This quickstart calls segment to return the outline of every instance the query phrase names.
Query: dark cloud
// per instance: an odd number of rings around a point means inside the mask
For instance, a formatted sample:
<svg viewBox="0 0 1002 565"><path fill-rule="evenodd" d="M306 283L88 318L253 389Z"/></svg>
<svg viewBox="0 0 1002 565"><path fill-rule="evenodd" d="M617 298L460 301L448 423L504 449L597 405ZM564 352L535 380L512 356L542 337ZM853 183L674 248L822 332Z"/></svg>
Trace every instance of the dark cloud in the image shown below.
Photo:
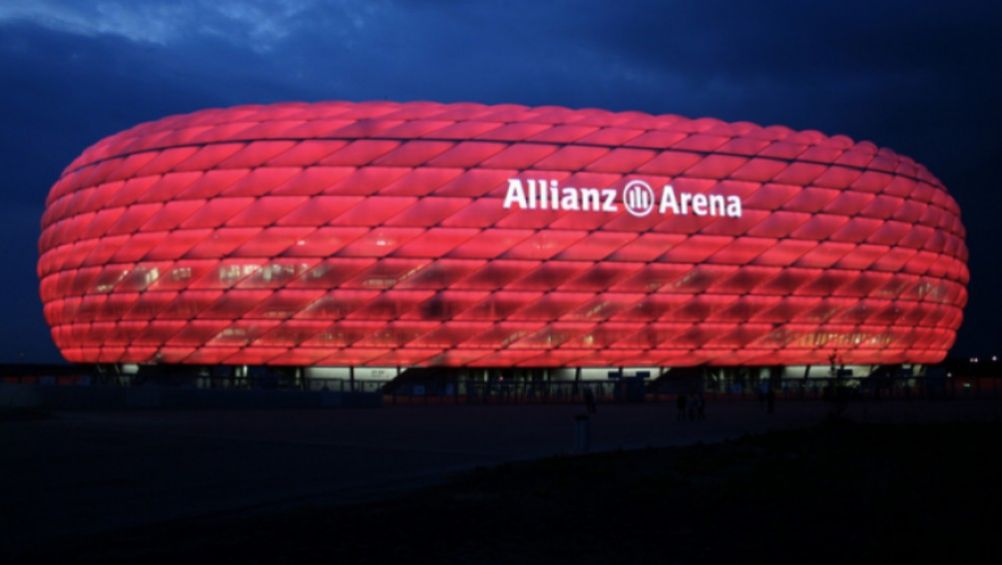
<svg viewBox="0 0 1002 565"><path fill-rule="evenodd" d="M600 107L776 123L873 140L922 161L947 184L960 202L971 237L971 303L956 351L990 353L1002 336L993 319L1002 306L1002 268L996 264L994 242L1002 237L995 217L1002 201L995 188L1000 124L1002 4L906 1L817 3L796 1L734 2L393 2L382 0L331 3L198 1L84 4L60 0L13 1L0 8L0 124L0 188L5 198L0 235L9 284L0 301L9 321L0 327L0 360L56 358L37 297L35 240L46 192L66 164L95 140L145 120L212 106L285 100L374 99L506 102Z"/></svg>

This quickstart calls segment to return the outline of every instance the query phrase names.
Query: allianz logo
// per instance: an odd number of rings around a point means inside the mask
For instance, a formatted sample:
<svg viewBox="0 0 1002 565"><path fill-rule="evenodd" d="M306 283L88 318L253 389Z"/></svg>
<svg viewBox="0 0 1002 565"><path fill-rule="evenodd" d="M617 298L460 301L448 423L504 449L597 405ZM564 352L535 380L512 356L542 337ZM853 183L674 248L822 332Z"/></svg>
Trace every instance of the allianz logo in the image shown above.
<svg viewBox="0 0 1002 565"><path fill-rule="evenodd" d="M510 178L503 204L506 209L580 211L618 213L621 205L628 213L636 217L645 217L656 210L659 214L667 214L740 218L742 214L742 203L740 197L733 195L694 193L676 191L670 183L662 187L659 198L648 182L637 179L628 181L620 191L615 188L593 188L562 186L554 179L528 179Z"/></svg>

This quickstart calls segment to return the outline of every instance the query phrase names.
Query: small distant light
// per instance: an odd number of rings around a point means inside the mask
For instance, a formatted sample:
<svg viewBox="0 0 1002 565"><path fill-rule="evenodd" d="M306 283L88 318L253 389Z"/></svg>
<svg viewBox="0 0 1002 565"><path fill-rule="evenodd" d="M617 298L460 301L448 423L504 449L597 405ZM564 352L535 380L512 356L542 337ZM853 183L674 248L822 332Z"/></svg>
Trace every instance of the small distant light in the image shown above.
<svg viewBox="0 0 1002 565"><path fill-rule="evenodd" d="M993 355L991 359L993 362L997 362L998 360L998 359L997 355Z"/></svg>
<svg viewBox="0 0 1002 565"><path fill-rule="evenodd" d="M947 372L946 374L947 378L952 378L952 372Z"/></svg>
<svg viewBox="0 0 1002 565"><path fill-rule="evenodd" d="M971 357L970 360L971 363L975 363L975 364L979 362L979 361L978 357Z"/></svg>

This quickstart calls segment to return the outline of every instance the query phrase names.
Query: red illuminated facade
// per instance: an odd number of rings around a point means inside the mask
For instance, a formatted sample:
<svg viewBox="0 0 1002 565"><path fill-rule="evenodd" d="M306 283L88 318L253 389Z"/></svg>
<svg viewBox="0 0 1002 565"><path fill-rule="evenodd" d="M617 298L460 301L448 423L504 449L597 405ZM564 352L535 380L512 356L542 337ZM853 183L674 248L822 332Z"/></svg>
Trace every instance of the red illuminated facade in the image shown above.
<svg viewBox="0 0 1002 565"><path fill-rule="evenodd" d="M99 141L68 166L49 194L39 243L41 295L55 342L66 358L75 362L312 365L542 367L828 364L833 352L846 364L936 363L952 346L966 300L967 254L958 207L940 182L918 163L872 144L810 131L666 115L510 105L329 102L212 109L146 123Z"/></svg>

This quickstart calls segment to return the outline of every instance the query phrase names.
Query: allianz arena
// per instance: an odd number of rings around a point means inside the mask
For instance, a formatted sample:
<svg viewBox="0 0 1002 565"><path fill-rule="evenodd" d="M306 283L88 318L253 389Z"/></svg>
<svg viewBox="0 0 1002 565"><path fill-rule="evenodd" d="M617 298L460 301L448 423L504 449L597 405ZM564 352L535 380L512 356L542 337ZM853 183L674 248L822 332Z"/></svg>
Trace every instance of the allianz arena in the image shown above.
<svg viewBox="0 0 1002 565"><path fill-rule="evenodd" d="M84 363L362 367L736 367L847 364L865 365L924 364L942 361L955 339L967 298L967 253L958 206L938 179L908 157L840 135L667 115L511 105L367 102L291 103L206 110L145 123L97 142L67 167L48 195L39 244L40 293L55 342L68 361Z"/></svg>

